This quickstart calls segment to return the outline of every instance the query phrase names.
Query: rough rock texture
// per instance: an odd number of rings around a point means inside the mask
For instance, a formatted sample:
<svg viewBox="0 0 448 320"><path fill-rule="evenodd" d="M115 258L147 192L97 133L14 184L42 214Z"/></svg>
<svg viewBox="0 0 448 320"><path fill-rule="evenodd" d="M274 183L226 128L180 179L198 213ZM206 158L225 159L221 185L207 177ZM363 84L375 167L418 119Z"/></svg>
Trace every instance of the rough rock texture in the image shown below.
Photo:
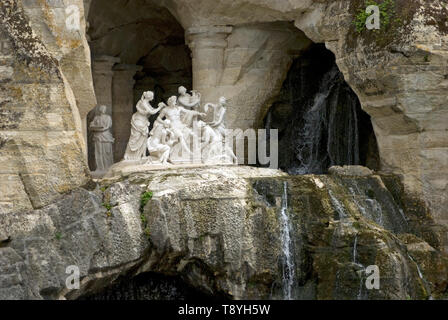
<svg viewBox="0 0 448 320"><path fill-rule="evenodd" d="M80 108L94 100L88 60L88 51L82 41L82 33L68 33L63 31L61 25L65 23L65 17L60 13L65 11L62 1L53 1L53 7L42 6L35 1L19 1L7 0L0 3L1 37L0 68L1 72L0 81L0 164L0 215L22 210L41 207L49 203L59 194L69 191L86 182L88 175L84 158L85 146L82 139L80 115Z"/></svg>
<svg viewBox="0 0 448 320"><path fill-rule="evenodd" d="M287 186L292 252L295 274L293 289L294 298L325 299L386 299L421 299L442 297L447 288L447 258L441 253L436 232L428 242L411 233L410 225L416 216L410 207L399 213L399 181L387 176L389 192L380 176L350 177L312 176L288 176L276 170L229 166L220 167L180 169L129 174L127 178L110 178L94 190L78 189L43 209L4 216L0 222L0 259L0 298L67 298L71 299L100 292L97 297L119 298L123 289L101 291L120 276L128 278L140 273L154 272L177 278L206 294L236 299L247 298L283 299L282 278L283 263L280 215L285 182ZM365 267L373 264L380 266L381 290L365 290ZM65 290L66 266L78 265L81 273L81 290ZM141 202L142 195L150 189L154 194L144 207Z"/></svg>
<svg viewBox="0 0 448 320"><path fill-rule="evenodd" d="M368 168L361 166L334 166L329 168L329 174L345 176L368 176L373 174L373 172Z"/></svg>
<svg viewBox="0 0 448 320"><path fill-rule="evenodd" d="M366 8L362 0L317 1L307 0L293 0L265 1L261 0L237 1L192 2L187 0L167 0L162 2L182 24L187 31L199 27L213 35L216 25L260 24L270 21L295 21L295 26L315 42L324 43L336 56L338 65L349 84L359 97L363 108L371 115L378 143L383 170L402 175L407 189L411 192L420 195L431 209L437 221L446 224L448 201L447 197L448 179L447 96L446 91L447 85L446 74L448 51L448 27L446 18L448 11L445 1L437 0L393 0L395 13L390 10L391 21L382 31L374 33L365 30L359 34L355 30L354 22L359 11ZM250 93L246 98L249 103L257 94L276 85L276 77L259 82L256 95ZM202 56L213 62L213 52L204 47ZM204 68L193 63L193 76ZM237 103L234 112L239 112L244 103ZM202 87L201 81L194 78L194 86ZM262 42L258 42L258 47L262 49ZM258 108L263 109L263 105L259 103ZM196 56L193 49L193 61Z"/></svg>
<svg viewBox="0 0 448 320"><path fill-rule="evenodd" d="M138 1L147 8L160 8L163 18L167 8L186 32L186 40L192 52L193 86L203 91L204 100L214 100L223 93L230 98L229 125L244 128L259 125L272 98L277 93L293 58L297 56L310 40L325 44L336 56L338 65L349 84L357 94L364 108L371 116L378 142L383 170L401 175L408 191L420 196L431 209L436 220L446 225L448 167L446 74L448 34L446 2L439 0L395 0L395 13L390 12L391 20L386 29L376 33L356 32L354 22L364 4L362 0L277 0L194 1L184 0ZM44 205L61 192L71 190L84 182L86 165L82 158L85 148L79 133L87 112L95 105L90 68L90 57L86 39L84 7L93 14L91 1L72 0L68 1L4 0L0 6L2 25L2 75L1 150L3 182L0 197L2 211L7 212ZM65 27L65 5L76 4L80 10L80 32L68 32ZM148 71L154 72L150 59L161 60L160 48L139 53L130 51L124 53L112 46L116 53L124 57L145 56L139 63L145 65ZM123 45L122 41L114 41L109 25L99 23L104 27L99 40L94 37L93 41ZM131 33L147 22L143 14L140 20L129 20ZM167 46L171 37L162 36ZM296 30L290 27L290 21L295 21ZM117 1L124 7L132 4ZM168 65L163 58L162 67Z"/></svg>
<svg viewBox="0 0 448 320"><path fill-rule="evenodd" d="M276 178L265 179L262 170L242 172L192 169L136 175L113 183L103 192L78 188L88 181L83 131L87 113L96 104L90 68L90 54L85 35L84 5L92 7L89 1L2 0L0 4L0 161L1 165L0 204L0 297L28 298L73 298L105 285L122 273L152 271L178 275L209 293L218 292L235 298L252 297L280 297L278 213L283 184ZM365 30L357 33L353 22L365 3L360 0L246 0L224 1L156 0L143 3L168 9L181 25L192 54L193 87L202 91L204 100L214 100L223 93L230 98L228 125L242 127L259 126L292 61L312 41L322 43L335 54L337 63L347 82L357 94L364 110L371 115L378 143L382 170L399 175L404 187L393 177L331 177L281 177L288 181L294 228L302 242L297 244L300 254L296 259L298 269L299 297L334 298L357 298L362 266L377 262L386 276L385 286L378 292L361 292L361 298L425 298L431 290L434 296L442 296L446 289L445 257L438 252L448 244L446 229L435 223L447 225L448 157L447 121L448 9L444 0L396 0L388 27L373 34ZM64 290L65 266L79 264L83 278L83 290L68 293ZM65 6L75 4L80 10L80 31L67 31ZM143 227L139 210L141 193L148 188L157 191L153 200L145 207ZM160 59L160 49L156 49L139 61L151 72L165 69L150 65L151 59ZM357 238L359 260L349 258ZM397 219L400 215L399 204L408 220L408 227ZM419 237L395 235L407 231ZM386 186L392 196L384 195ZM344 214L334 209L344 207ZM423 273L420 280L417 264Z"/></svg>

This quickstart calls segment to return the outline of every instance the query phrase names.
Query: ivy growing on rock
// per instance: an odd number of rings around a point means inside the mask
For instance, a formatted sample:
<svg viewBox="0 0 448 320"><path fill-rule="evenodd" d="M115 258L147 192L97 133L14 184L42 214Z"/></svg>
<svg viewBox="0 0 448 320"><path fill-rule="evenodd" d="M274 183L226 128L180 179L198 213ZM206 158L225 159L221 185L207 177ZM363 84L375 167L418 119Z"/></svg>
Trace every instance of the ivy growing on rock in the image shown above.
<svg viewBox="0 0 448 320"><path fill-rule="evenodd" d="M372 0L365 0L365 6L359 10L354 22L356 29L357 33L362 33L362 31L366 30L366 23L367 19L372 15L366 12L366 8L371 5L378 6L380 13L380 30L385 31L390 24L391 20L395 13L395 0L384 0L383 2L379 2ZM372 30L373 32L377 32L379 30Z"/></svg>

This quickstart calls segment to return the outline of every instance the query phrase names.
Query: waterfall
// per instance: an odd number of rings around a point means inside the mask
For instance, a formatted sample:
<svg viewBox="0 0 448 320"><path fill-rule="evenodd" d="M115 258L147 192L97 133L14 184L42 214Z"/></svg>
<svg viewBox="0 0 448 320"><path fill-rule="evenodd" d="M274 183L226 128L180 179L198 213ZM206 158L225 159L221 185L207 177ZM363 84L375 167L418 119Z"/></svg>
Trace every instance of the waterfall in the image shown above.
<svg viewBox="0 0 448 320"><path fill-rule="evenodd" d="M383 228L395 232L405 232L408 228L408 223L405 215L403 211L391 196L386 196L379 192L377 194L371 190L368 184L359 184L355 179L351 181L346 181L348 189L354 203L364 217L374 222Z"/></svg>
<svg viewBox="0 0 448 320"><path fill-rule="evenodd" d="M355 263L356 265L357 261L356 263L357 249L357 244L358 238L356 234L355 237L353 249L353 263Z"/></svg>
<svg viewBox="0 0 448 320"><path fill-rule="evenodd" d="M295 154L299 164L289 169L289 173L294 174L323 173L332 165L354 165L360 163L359 146L358 113L359 103L355 95L349 90L336 66L334 66L323 78L320 84L319 90L307 107L305 107L301 124L297 124L299 127L293 142L295 146Z"/></svg>
<svg viewBox="0 0 448 320"><path fill-rule="evenodd" d="M416 265L417 271L419 277L422 281L426 290L429 295L429 300L433 300L433 298L431 294L431 289L428 283L421 270L419 265L412 257L408 252L408 256L411 261Z"/></svg>
<svg viewBox="0 0 448 320"><path fill-rule="evenodd" d="M288 215L288 203L287 190L288 188L286 180L283 185L283 191L280 215L281 239L282 248L282 252L284 260L283 267L283 277L282 281L283 289L283 298L286 300L293 300L293 295L292 293L294 284L295 272L294 256L293 254L291 242L291 227Z"/></svg>
<svg viewBox="0 0 448 320"><path fill-rule="evenodd" d="M340 201L336 198L331 190L329 190L329 195L332 203L338 213L339 217L340 221L341 220L347 217L347 215L345 212L344 206L340 203Z"/></svg>
<svg viewBox="0 0 448 320"><path fill-rule="evenodd" d="M362 300L366 298L364 293L364 298L363 295L363 289L365 277L362 275L365 275L366 269L364 265L358 262L357 261L357 250L358 240L358 236L359 235L355 234L353 249L353 263L362 268L359 270L360 283L358 292L356 298L358 300Z"/></svg>

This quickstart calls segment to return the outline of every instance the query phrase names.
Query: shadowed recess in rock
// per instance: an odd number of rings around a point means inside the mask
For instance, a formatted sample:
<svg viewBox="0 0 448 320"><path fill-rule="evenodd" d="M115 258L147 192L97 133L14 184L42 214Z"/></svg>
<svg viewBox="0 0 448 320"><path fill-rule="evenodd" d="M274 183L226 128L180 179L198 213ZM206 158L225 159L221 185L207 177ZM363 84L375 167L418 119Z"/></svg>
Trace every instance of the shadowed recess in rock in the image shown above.
<svg viewBox="0 0 448 320"><path fill-rule="evenodd" d="M161 7L154 2L142 1L110 0L97 0L92 2L88 17L89 27L88 31L89 43L93 57L92 62L93 80L98 103L106 105L113 120L114 152L114 162L118 162L123 159L130 132L129 124L132 116L136 111L136 105L142 96L143 92L150 90L155 93L154 107L160 102L165 101L172 95L176 95L180 84L192 90L192 67L191 52L185 42L184 29L172 14L165 8ZM93 153L94 153L92 137L90 133L89 140L89 167L93 172L96 168ZM88 124L98 112L97 107L88 114ZM150 120L151 125L155 119L154 115Z"/></svg>
<svg viewBox="0 0 448 320"><path fill-rule="evenodd" d="M325 173L331 165L366 165L373 169L378 169L378 152L375 137L370 118L361 108L358 98L345 81L335 62L335 56L322 45L314 45L305 54L295 60L284 82L280 93L266 115L265 122L266 129L279 129L279 150L283 150L279 155L279 166L291 174Z"/></svg>
<svg viewBox="0 0 448 320"><path fill-rule="evenodd" d="M80 297L79 300L184 300L207 301L212 301L213 297L205 294L187 284L178 277L173 276L169 276L153 273L145 273L132 277L123 277L118 279L107 287L102 289L98 292Z"/></svg>

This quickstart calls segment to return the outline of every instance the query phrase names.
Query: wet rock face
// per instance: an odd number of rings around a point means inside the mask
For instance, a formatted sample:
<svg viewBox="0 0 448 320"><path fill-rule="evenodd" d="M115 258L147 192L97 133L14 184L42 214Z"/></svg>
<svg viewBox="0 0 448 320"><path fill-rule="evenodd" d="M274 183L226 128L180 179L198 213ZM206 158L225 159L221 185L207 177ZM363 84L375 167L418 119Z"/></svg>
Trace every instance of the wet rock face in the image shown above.
<svg viewBox="0 0 448 320"><path fill-rule="evenodd" d="M312 45L307 51L293 62L280 91L264 119L266 129L279 129L279 167L292 174L320 174L328 172L328 167L336 165L370 165L372 169L379 170L379 163L374 163L378 156L378 151L370 117L363 111L356 95L344 80L343 76L337 67L334 55L322 45ZM373 140L372 146L368 140Z"/></svg>
<svg viewBox="0 0 448 320"><path fill-rule="evenodd" d="M284 299L285 283L289 285L292 299L426 299L431 295L436 298L442 297L447 287L446 275L447 261L437 243L437 229L418 230L424 237L418 237L412 221L419 219L435 226L430 220L416 215L417 208L400 206L399 185L390 193L394 181L385 184L381 176L289 176L274 170L245 167L211 167L182 169L141 173L127 173L126 177L112 179L93 190L80 189L41 210L26 212L19 216L3 218L0 227L0 271L8 279L0 283L0 298L87 298L97 299L154 298L182 298L188 286L207 296L236 299ZM65 286L66 268L71 265L79 266L81 279L80 290L68 290ZM378 265L380 277L380 290L367 290L365 284L368 274L368 266ZM145 205L142 195L151 190L153 197ZM287 226L290 240L287 247L283 235ZM288 226L282 223L282 214L288 215ZM285 274L293 276L285 282ZM153 274L146 279L143 273Z"/></svg>

